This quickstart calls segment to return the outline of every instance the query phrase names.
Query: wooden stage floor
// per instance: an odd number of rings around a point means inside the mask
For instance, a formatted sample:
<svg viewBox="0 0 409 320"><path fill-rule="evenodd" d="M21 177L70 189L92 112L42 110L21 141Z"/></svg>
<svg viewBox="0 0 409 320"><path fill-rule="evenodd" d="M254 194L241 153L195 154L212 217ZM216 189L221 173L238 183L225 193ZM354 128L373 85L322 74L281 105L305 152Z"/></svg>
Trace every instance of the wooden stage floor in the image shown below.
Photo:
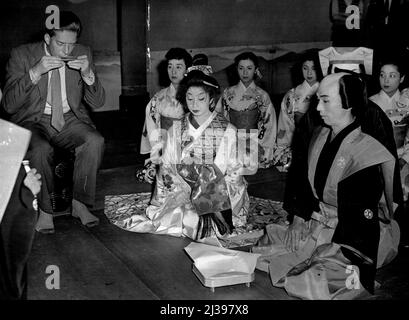
<svg viewBox="0 0 409 320"><path fill-rule="evenodd" d="M144 159L138 154L141 128L135 116L120 112L94 113L96 126L106 139L105 153L97 184L97 200L94 211L101 221L100 225L90 230L81 225L79 221L69 216L60 216L55 219L56 233L52 235L36 234L28 270L28 298L32 300L83 299L123 300L127 299L148 300L286 300L291 299L283 289L273 287L267 274L256 270L255 280L248 289L245 285L217 288L214 293L202 285L192 271L192 261L182 248L191 243L189 239L177 238L166 236L134 233L122 230L109 223L103 212L105 195L133 193L150 190L150 185L136 183L134 176L136 166L142 166ZM399 256L389 265L378 272L377 279L381 285L373 299L409 299L409 256L406 252ZM286 177L273 169L260 170L255 176L249 177L249 193L255 196L277 200L282 200ZM60 271L60 289L49 290L46 286L47 279L51 274L46 272L47 266L57 266Z"/></svg>
<svg viewBox="0 0 409 320"><path fill-rule="evenodd" d="M135 165L101 170L98 180L98 198L95 212L101 220L100 226L90 229L83 227L79 221L69 216L60 216L55 219L56 233L52 235L36 234L35 240L29 265L29 277L28 298L35 300L77 299L142 300L281 300L291 299L283 289L273 287L267 274L256 270L255 280L248 289L245 285L239 285L217 288L213 294L209 288L204 287L192 272L192 261L183 249L192 241L188 239L168 236L135 233L123 230L109 223L103 212L104 195L132 193L150 190L150 185L136 183L133 177ZM400 256L390 265L379 272L378 279L382 285L377 291L373 299L401 299L409 297L409 278L407 273L409 260L407 256ZM280 200L284 176L273 169L267 169L250 180L249 193L253 195ZM46 281L49 275L46 270L48 265L58 266L60 273L60 289L47 290Z"/></svg>
<svg viewBox="0 0 409 320"><path fill-rule="evenodd" d="M122 299L155 300L159 299L182 300L200 300L204 299L221 300L249 300L290 299L284 290L272 287L268 275L262 272L256 271L255 280L249 288L244 285L239 285L217 288L213 294L209 288L203 286L193 273L191 259L183 249L192 241L185 238L177 238L169 236L135 233L123 230L109 223L103 212L103 200L105 195L131 193L150 190L150 185L136 183L133 177L135 166L101 170L98 180L98 199L95 213L101 220L100 226L90 229L83 227L78 220L68 216L60 216L55 219L56 234L52 235L36 234L34 245L29 265L29 278L28 299ZM48 265L58 266L60 273L60 289L47 290L46 279L51 275L45 272ZM274 192L274 188L269 190L263 189L265 193ZM276 175L274 179L282 179L282 176ZM265 174L263 179L270 178Z"/></svg>

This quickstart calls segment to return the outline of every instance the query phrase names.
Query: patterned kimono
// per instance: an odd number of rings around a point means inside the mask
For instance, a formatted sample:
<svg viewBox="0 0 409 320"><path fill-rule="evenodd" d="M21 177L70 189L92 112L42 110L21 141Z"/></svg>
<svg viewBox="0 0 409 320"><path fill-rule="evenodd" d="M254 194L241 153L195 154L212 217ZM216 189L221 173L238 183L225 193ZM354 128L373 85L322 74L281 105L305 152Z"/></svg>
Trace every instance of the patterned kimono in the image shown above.
<svg viewBox="0 0 409 320"><path fill-rule="evenodd" d="M258 167L245 168L237 154L236 140L236 129L219 113L213 112L209 118L200 126L195 127L196 123L187 115L180 121L175 121L173 126L169 132L161 163L153 196L151 202L146 211L146 216L140 216L129 230L137 232L146 232L176 236L185 236L194 239L226 235L232 228L246 225L249 203L249 198L247 192L247 183L241 175L246 174L254 174Z"/></svg>
<svg viewBox="0 0 409 320"><path fill-rule="evenodd" d="M170 86L161 90L155 94L146 107L145 116L145 121L141 141L140 154L146 154L154 152L159 152L162 148L164 143L163 141L164 135L159 129L167 130L171 127L173 120L182 118L184 114L183 106L176 100L176 90L172 83Z"/></svg>
<svg viewBox="0 0 409 320"><path fill-rule="evenodd" d="M311 98L317 91L319 84L318 82L311 87L306 80L303 83L292 89L284 96L281 105L281 109L278 121L277 138L277 142L276 149L274 153L274 163L285 165L291 160L291 145L296 123L301 116L305 114L308 109Z"/></svg>
<svg viewBox="0 0 409 320"><path fill-rule="evenodd" d="M259 148L258 152L259 160L259 167L264 168L268 167L272 165L273 155L276 138L277 125L277 121L274 107L269 97L268 93L259 87L253 82L246 88L240 80L237 85L225 89L216 107L216 110L223 113L229 121L239 129L253 129L258 130L258 140Z"/></svg>
<svg viewBox="0 0 409 320"><path fill-rule="evenodd" d="M184 114L183 106L176 100L176 90L172 83L170 86L161 90L155 94L146 107L145 116L145 122L141 138L140 153L143 154L150 154L151 157L145 161L144 167L136 169L136 181L152 183L155 179L157 168L158 170L157 164L152 162L152 159L158 159L161 153L165 143L166 133L168 129L172 126L174 120L177 120L182 118Z"/></svg>
<svg viewBox="0 0 409 320"><path fill-rule="evenodd" d="M391 120L394 132L394 136L397 149L398 157L404 159L406 162L405 166L401 169L401 176L402 188L404 192L404 199L407 200L409 191L409 132L408 128L409 118L409 90L405 88L402 93L398 90L391 98L382 90L378 93L370 97L370 100L377 104L387 115L390 120Z"/></svg>
<svg viewBox="0 0 409 320"><path fill-rule="evenodd" d="M286 249L284 237L288 227L277 225L268 225L267 234L252 251L264 254L259 259L258 268L269 272L273 285L285 288L290 295L306 299L350 299L373 290L377 261L384 258L386 251L390 251L390 247L384 245L383 238L380 234L380 226L384 208L379 205L383 190L382 177L378 166L386 163L393 164L396 159L376 140L360 131L360 127L355 123L342 130L331 142L329 139L332 132L327 128L318 129L313 138L309 152L308 163L308 177L314 193L315 208L307 221L309 232L305 240L301 241L299 249L293 252ZM390 166L390 175L393 171L393 166Z"/></svg>

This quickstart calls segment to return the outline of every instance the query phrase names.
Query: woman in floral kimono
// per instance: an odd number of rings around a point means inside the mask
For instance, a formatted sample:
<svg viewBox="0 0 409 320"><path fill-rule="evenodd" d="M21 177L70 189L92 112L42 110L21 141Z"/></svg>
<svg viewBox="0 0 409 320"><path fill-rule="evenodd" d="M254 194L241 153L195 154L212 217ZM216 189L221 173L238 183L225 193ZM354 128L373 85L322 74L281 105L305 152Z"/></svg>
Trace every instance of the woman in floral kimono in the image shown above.
<svg viewBox="0 0 409 320"><path fill-rule="evenodd" d="M256 55L251 52L245 52L235 57L235 63L240 80L238 84L229 88L225 89L216 107L216 110L223 113L230 122L239 129L253 130L257 130L259 149L259 167L264 168L268 167L272 165L274 147L276 139L277 121L274 107L267 92L256 85L254 81L256 75L260 76L258 68L258 59Z"/></svg>
<svg viewBox="0 0 409 320"><path fill-rule="evenodd" d="M285 288L289 294L305 299L349 299L373 291L378 256L389 249L380 242L380 221L390 222L393 217L393 172L396 161L394 157L383 145L360 130L360 118L364 111L366 101L364 83L357 75L338 73L325 77L318 88L319 103L317 109L327 126L317 128L311 142L308 158L308 178L314 195L306 200L312 203L298 203L299 211L289 226L273 225L268 226L266 235L252 251L264 254L259 259L258 267L269 271L273 285ZM379 207L383 193L386 199L384 207Z"/></svg>
<svg viewBox="0 0 409 320"><path fill-rule="evenodd" d="M398 170L400 174L404 201L408 201L409 189L409 88L405 88L400 92L399 88L403 83L405 78L405 74L402 62L398 59L390 59L384 61L381 66L379 77L379 82L381 89L378 93L370 97L370 100L380 107L385 113L391 122L393 129L393 134L396 145L397 156L399 164ZM408 214L405 210L399 210L396 219L399 224L401 232L401 243L404 247L408 248L409 236L408 224L409 219Z"/></svg>
<svg viewBox="0 0 409 320"><path fill-rule="evenodd" d="M254 174L257 169L257 163L245 165L246 159L239 159L241 145L237 145L236 130L222 115L214 111L214 97L218 88L217 81L198 70L190 72L180 85L178 96L189 112L179 121L175 121L169 131L163 155L160 159L160 167L152 200L146 211L146 216L139 216L132 227L132 231L141 232L147 232L177 236L186 236L197 240L214 236L222 236L230 234L236 226L245 226L249 202L246 182L242 176L244 174Z"/></svg>
<svg viewBox="0 0 409 320"><path fill-rule="evenodd" d="M176 96L177 89L185 74L187 69L192 65L192 57L185 49L179 48L171 48L165 56L167 63L167 70L169 79L171 83L168 87L161 90L155 94L146 107L145 116L145 121L141 139L140 154L150 154L151 158L157 158L156 154L160 153L163 147L163 141L162 130L167 131L170 127L175 119L181 119L184 114L183 106L177 101ZM156 173L155 169L156 165L149 158L144 168L137 170L136 175L138 181L143 181L152 182Z"/></svg>
<svg viewBox="0 0 409 320"><path fill-rule="evenodd" d="M408 198L409 186L409 164L409 137L408 133L409 109L409 89L405 89L401 92L399 88L405 77L402 67L398 61L391 61L383 62L379 76L379 81L381 89L378 93L370 97L370 100L377 104L386 114L391 121L393 126L395 141L397 149L401 171L401 179L405 200Z"/></svg>
<svg viewBox="0 0 409 320"><path fill-rule="evenodd" d="M308 110L311 102L315 100L315 95L319 85L319 81L323 78L319 68L318 54L313 52L309 52L304 55L299 68L301 69L303 82L301 84L287 92L282 101L281 105L281 109L278 121L277 138L277 142L276 149L274 153L274 161L276 164L285 165L291 160L291 149L292 139L295 128L298 124L300 119Z"/></svg>

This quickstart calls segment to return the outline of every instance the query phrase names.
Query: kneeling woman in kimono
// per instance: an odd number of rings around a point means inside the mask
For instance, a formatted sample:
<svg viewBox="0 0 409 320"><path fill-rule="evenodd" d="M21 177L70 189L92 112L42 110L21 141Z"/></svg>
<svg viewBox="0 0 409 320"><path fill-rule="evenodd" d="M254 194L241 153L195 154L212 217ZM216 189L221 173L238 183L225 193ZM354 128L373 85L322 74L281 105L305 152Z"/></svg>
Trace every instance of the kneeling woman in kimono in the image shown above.
<svg viewBox="0 0 409 320"><path fill-rule="evenodd" d="M198 70L190 71L182 82L177 95L181 103L190 111L179 121L175 121L172 128L168 132L166 144L157 177L157 182L151 202L145 213L148 219L145 223L148 232L178 236L186 236L196 240L212 236L219 236L228 235L236 227L245 225L249 202L246 182L242 176L244 174L254 174L257 169L257 162L244 169L243 162L238 158L237 137L237 130L220 114L214 111L214 99L218 86L217 81Z"/></svg>
<svg viewBox="0 0 409 320"><path fill-rule="evenodd" d="M313 193L309 203L298 203L299 211L290 226L269 225L266 235L252 251L264 254L259 261L259 267L268 269L273 285L284 287L290 295L306 299L348 299L374 290L374 279L376 271L380 234L380 221L390 220L393 211L392 180L396 160L384 146L372 137L362 132L360 126L360 114L365 108L365 85L358 76L345 73L330 74L322 81L318 90L319 103L317 108L326 126L317 128L311 141L308 158L308 177ZM387 210L379 210L379 203L385 190Z"/></svg>

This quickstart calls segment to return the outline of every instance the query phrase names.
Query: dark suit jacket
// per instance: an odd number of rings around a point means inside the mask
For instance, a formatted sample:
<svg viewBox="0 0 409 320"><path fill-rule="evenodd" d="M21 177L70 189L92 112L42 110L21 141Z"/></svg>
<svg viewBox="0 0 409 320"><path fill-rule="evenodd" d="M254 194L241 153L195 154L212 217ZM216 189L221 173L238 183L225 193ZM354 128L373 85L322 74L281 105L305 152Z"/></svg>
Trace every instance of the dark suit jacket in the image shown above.
<svg viewBox="0 0 409 320"><path fill-rule="evenodd" d="M20 46L12 50L10 56L6 69L6 81L3 94L2 107L6 113L10 115L10 120L15 123L24 125L24 122L31 121L38 122L43 114L47 98L47 91L48 77L47 73L42 75L38 84L34 85L30 78L29 71L45 54L43 42L39 42ZM96 74L92 59L92 54L90 48L82 45L77 45L71 54L72 56L87 55L90 62L90 67L93 71L95 75L95 81L93 85L89 86L84 82L78 70L67 68L65 73L66 81L66 87L68 103L77 118L84 122L92 125L92 122L88 115L84 102L90 107L94 109L102 107L105 101L105 92Z"/></svg>

